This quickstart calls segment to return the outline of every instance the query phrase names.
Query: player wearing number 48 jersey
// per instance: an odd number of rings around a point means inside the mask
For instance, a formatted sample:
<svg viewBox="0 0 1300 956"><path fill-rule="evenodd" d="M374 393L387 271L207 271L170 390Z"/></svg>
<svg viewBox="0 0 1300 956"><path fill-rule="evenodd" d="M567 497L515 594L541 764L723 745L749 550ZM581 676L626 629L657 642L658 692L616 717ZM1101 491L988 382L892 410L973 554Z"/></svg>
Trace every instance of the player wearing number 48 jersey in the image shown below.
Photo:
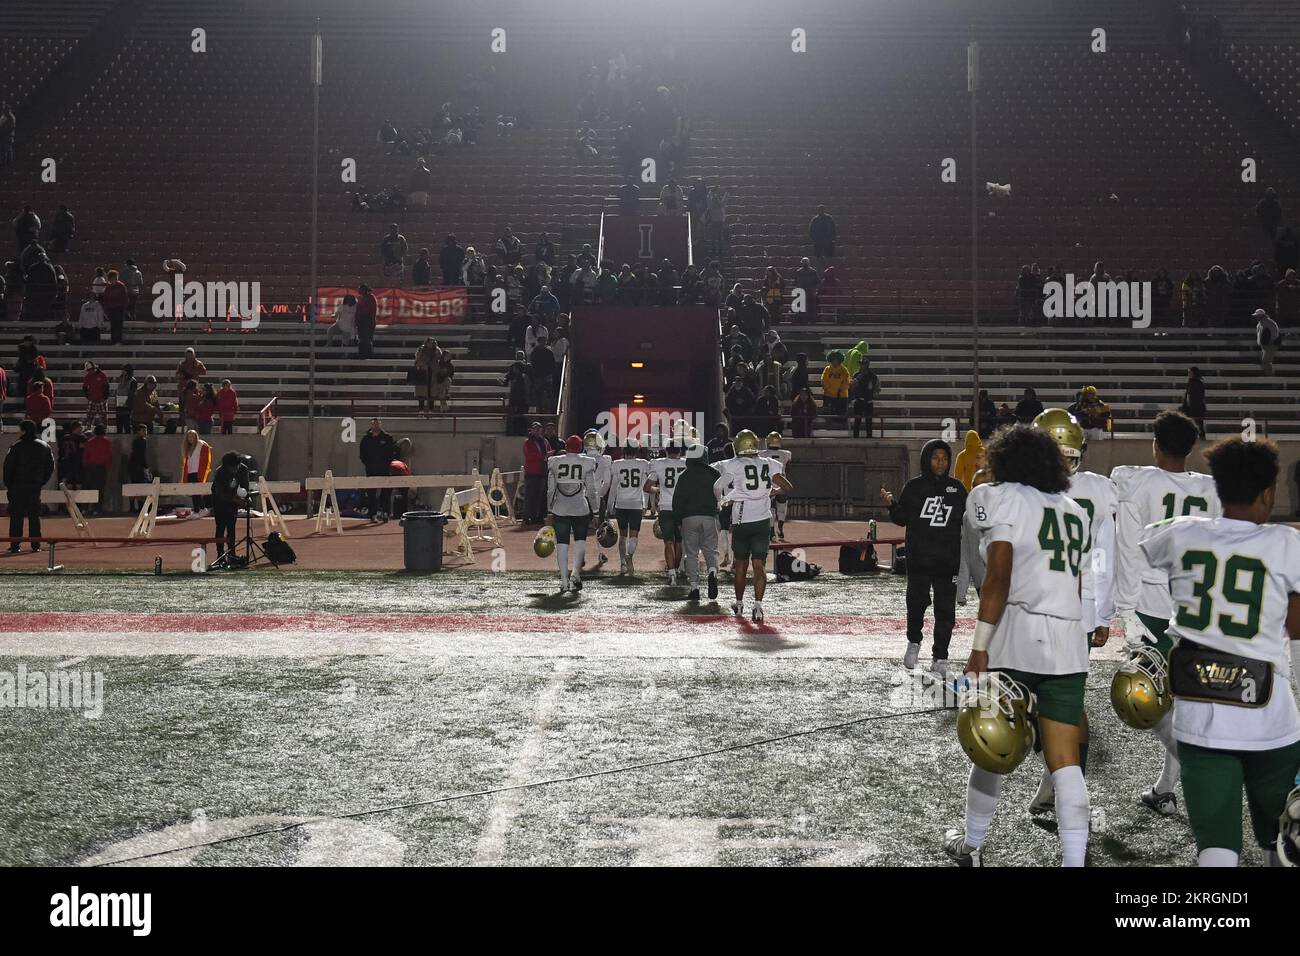
<svg viewBox="0 0 1300 956"><path fill-rule="evenodd" d="M1165 411L1155 419L1153 447L1154 466L1117 466L1110 475L1117 488L1115 614L1125 627L1126 640L1138 661L1148 649L1167 662L1173 641L1165 634L1172 611L1168 572L1151 566L1139 547L1144 528L1151 523L1179 516L1215 517L1222 513L1212 477L1186 470L1186 460L1199 437L1196 422L1179 412ZM1166 713L1153 728L1166 750L1162 771L1153 787L1139 796L1143 805L1166 816L1175 812L1177 804L1175 790L1181 772L1173 732L1173 713Z"/></svg>
<svg viewBox="0 0 1300 956"><path fill-rule="evenodd" d="M744 598L749 565L754 569L754 602L752 616L754 623L762 623L764 619L763 599L765 595L765 563L769 547L772 511L772 497L776 494L788 494L793 486L785 476L780 462L760 455L758 439L754 432L746 429L738 433L734 441L736 457L716 464L721 475L714 485L714 493L721 504L732 503L731 543L734 559L735 601L732 608L736 616L744 616Z"/></svg>
<svg viewBox="0 0 1300 956"><path fill-rule="evenodd" d="M1236 866L1242 849L1242 788L1246 791L1254 834L1269 863L1300 866L1300 716L1290 680L1300 680L1300 532L1284 525L1267 523L1273 511L1279 467L1277 449L1271 442L1234 439L1222 440L1206 453L1223 511L1221 518L1175 517L1146 527L1139 546L1151 568L1168 575L1172 604L1167 633L1176 642L1170 657L1169 681L1175 698L1173 731L1183 772L1183 791L1201 866Z"/></svg>

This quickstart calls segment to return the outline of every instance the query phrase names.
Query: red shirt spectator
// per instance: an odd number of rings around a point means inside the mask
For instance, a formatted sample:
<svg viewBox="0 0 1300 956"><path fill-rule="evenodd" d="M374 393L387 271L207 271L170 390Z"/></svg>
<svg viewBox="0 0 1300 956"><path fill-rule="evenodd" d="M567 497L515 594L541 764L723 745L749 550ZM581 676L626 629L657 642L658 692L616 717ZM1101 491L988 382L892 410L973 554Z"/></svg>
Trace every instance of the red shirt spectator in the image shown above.
<svg viewBox="0 0 1300 956"><path fill-rule="evenodd" d="M205 406L209 406L207 421L211 422L211 412L210 403L204 402L204 394L199 388L195 387L186 392L184 399L183 410L183 417L201 422L205 421L204 416Z"/></svg>
<svg viewBox="0 0 1300 956"><path fill-rule="evenodd" d="M109 282L101 299L101 303L105 310L111 310L117 308L126 308L129 300L128 291L125 284L120 279Z"/></svg>
<svg viewBox="0 0 1300 956"><path fill-rule="evenodd" d="M227 381L217 393L217 407L222 424L232 423L238 415L240 406L236 391Z"/></svg>
<svg viewBox="0 0 1300 956"><path fill-rule="evenodd" d="M543 443L530 436L524 442L524 475L539 476L544 474L546 469L546 454Z"/></svg>
<svg viewBox="0 0 1300 956"><path fill-rule="evenodd" d="M39 425L45 419L52 418L53 407L51 399L42 388L40 382L33 382L32 386L26 401L25 411L26 417Z"/></svg>
<svg viewBox="0 0 1300 956"><path fill-rule="evenodd" d="M96 366L86 373L83 377L83 389L87 399L92 402L106 401L110 393L110 384L107 376L102 369Z"/></svg>
<svg viewBox="0 0 1300 956"><path fill-rule="evenodd" d="M88 440L84 446L82 456L82 461L84 466L102 465L106 470L111 466L113 454L113 442L104 435L95 435Z"/></svg>

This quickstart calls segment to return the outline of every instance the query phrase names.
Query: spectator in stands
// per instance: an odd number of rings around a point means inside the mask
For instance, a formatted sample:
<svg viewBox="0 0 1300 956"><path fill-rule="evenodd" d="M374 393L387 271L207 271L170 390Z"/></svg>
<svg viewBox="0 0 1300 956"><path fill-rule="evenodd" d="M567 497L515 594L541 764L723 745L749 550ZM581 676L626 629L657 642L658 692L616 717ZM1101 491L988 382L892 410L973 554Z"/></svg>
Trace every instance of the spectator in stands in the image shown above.
<svg viewBox="0 0 1300 956"><path fill-rule="evenodd" d="M355 320L359 344L358 357L362 359L373 358L374 350L373 342L377 323L377 313L378 305L377 300L369 286L365 284L360 284Z"/></svg>
<svg viewBox="0 0 1300 956"><path fill-rule="evenodd" d="M1198 273L1193 271L1185 277L1180 287L1180 293L1182 313L1182 327L1187 328L1202 327L1204 323L1206 299L1204 281Z"/></svg>
<svg viewBox="0 0 1300 956"><path fill-rule="evenodd" d="M151 432L154 424L160 417L160 402L157 392L157 382L154 376L147 376L143 384L135 390L131 410L132 425L138 432L140 428L144 428L146 432Z"/></svg>
<svg viewBox="0 0 1300 956"><path fill-rule="evenodd" d="M390 472L390 464L398 455L396 440L384 430L380 419L372 418L367 432L360 441L359 454L367 477L387 477ZM373 489L366 489L367 510L372 522L386 520L391 506L391 489Z"/></svg>
<svg viewBox="0 0 1300 956"><path fill-rule="evenodd" d="M179 403L182 421L184 426L187 430L198 430L201 414L199 407L202 393L198 381L190 380L183 384L183 390Z"/></svg>
<svg viewBox="0 0 1300 956"><path fill-rule="evenodd" d="M837 236L836 227L833 217L828 214L824 205L819 205L817 213L810 222L809 229L809 237L813 246L813 256L820 258L834 257L835 253L834 249Z"/></svg>
<svg viewBox="0 0 1300 956"><path fill-rule="evenodd" d="M140 384L136 379L133 365L127 363L121 370L116 386L116 395L117 399L116 410L117 434L129 434L133 431L132 424L132 410L135 393Z"/></svg>
<svg viewBox="0 0 1300 956"><path fill-rule="evenodd" d="M771 387L779 398L786 385L785 371L782 365L768 352L763 357L756 367L759 389L765 389Z"/></svg>
<svg viewBox="0 0 1300 956"><path fill-rule="evenodd" d="M20 423L20 438L8 449L3 466L3 479L8 495L10 553L18 553L25 520L33 551L41 551L41 545L37 540L41 535L41 489L54 474L55 462L49 446L38 438L38 423L29 418Z"/></svg>
<svg viewBox="0 0 1300 956"><path fill-rule="evenodd" d="M527 309L528 316L538 316L548 328L554 324L560 315L560 304L558 299L551 291L549 286L543 285L537 295L530 302Z"/></svg>
<svg viewBox="0 0 1300 956"><path fill-rule="evenodd" d="M56 281L54 298L51 305L51 319L57 319L61 323L68 322L67 311L67 296L69 288L69 281L65 271L61 265L53 265Z"/></svg>
<svg viewBox="0 0 1300 956"><path fill-rule="evenodd" d="M101 300L110 330L110 343L116 345L122 343L123 326L128 309L129 295L126 284L121 281L117 270L109 270L107 274L107 286Z"/></svg>
<svg viewBox="0 0 1300 956"><path fill-rule="evenodd" d="M1037 312L1039 301L1039 289L1029 264L1024 264L1022 268L1016 286L1016 293L1018 308L1018 324L1022 327L1029 327L1037 324Z"/></svg>
<svg viewBox="0 0 1300 956"><path fill-rule="evenodd" d="M816 270L812 267L809 257L801 259L800 266L795 272L793 280L794 288L803 290L803 298L805 313L810 321L816 321L818 312L818 293L821 283L821 279Z"/></svg>
<svg viewBox="0 0 1300 956"><path fill-rule="evenodd" d="M65 252L75 235L75 220L65 204L60 204L56 213L53 218L51 230L51 252L58 254Z"/></svg>
<svg viewBox="0 0 1300 956"><path fill-rule="evenodd" d="M108 285L108 278L104 267L97 267L92 282L92 293L95 299L101 302Z"/></svg>
<svg viewBox="0 0 1300 956"><path fill-rule="evenodd" d="M400 233L397 223L390 223L388 232L381 241L380 249L383 266L383 274L388 277L401 277L404 271L404 262L408 249L407 239Z"/></svg>
<svg viewBox="0 0 1300 956"><path fill-rule="evenodd" d="M176 367L175 377L177 384L178 394L183 395L186 390L186 382L191 381L199 382L206 375L208 370L202 361L198 359L194 348L187 348L183 357Z"/></svg>
<svg viewBox="0 0 1300 956"><path fill-rule="evenodd" d="M1279 273L1284 274L1289 269L1300 268L1300 235L1295 226L1288 224L1279 228L1274 243L1274 260Z"/></svg>
<svg viewBox="0 0 1300 956"><path fill-rule="evenodd" d="M602 265L600 272L597 277L594 296L594 300L597 304L610 305L615 304L619 297L619 283L618 278L613 268L613 263L607 260Z"/></svg>
<svg viewBox="0 0 1300 956"><path fill-rule="evenodd" d="M639 281L628 263L624 263L621 268L616 278L616 300L618 305L632 306L639 305L641 300L642 292Z"/></svg>
<svg viewBox="0 0 1300 956"><path fill-rule="evenodd" d="M792 435L796 438L812 438L813 424L817 411L816 402L809 388L805 387L796 393L792 403L791 412Z"/></svg>
<svg viewBox="0 0 1300 956"><path fill-rule="evenodd" d="M551 454L564 450L564 441L559 438L556 422L549 421L544 425L543 432L543 438L547 443Z"/></svg>
<svg viewBox="0 0 1300 956"><path fill-rule="evenodd" d="M432 284L432 268L428 248L421 248L416 260L413 264L411 276L412 285L417 289L428 289Z"/></svg>
<svg viewBox="0 0 1300 956"><path fill-rule="evenodd" d="M598 276L594 266L584 261L580 263L578 269L573 272L570 281L572 289L571 305L575 305L580 303L589 302L593 299Z"/></svg>
<svg viewBox="0 0 1300 956"><path fill-rule="evenodd" d="M18 393L25 395L39 356L39 348L33 335L27 333L20 341L17 347L17 360L15 369L18 379Z"/></svg>
<svg viewBox="0 0 1300 956"><path fill-rule="evenodd" d="M416 206L423 207L428 205L428 201L432 178L424 157L418 157L410 174L409 181L409 204Z"/></svg>
<svg viewBox="0 0 1300 956"><path fill-rule="evenodd" d="M88 361L83 364L83 394L87 401L86 424L91 427L97 422L107 422L107 406L110 390L110 382L103 370L93 362Z"/></svg>
<svg viewBox="0 0 1300 956"><path fill-rule="evenodd" d="M554 267L557 254L557 248L554 242L550 238L547 232L543 231L540 235L535 247L535 260L540 263L544 262L548 265Z"/></svg>
<svg viewBox="0 0 1300 956"><path fill-rule="evenodd" d="M87 440L82 451L82 480L84 489L99 492L98 505L87 505L84 510L88 514L103 513L105 509L104 494L113 456L113 443L106 436L107 429L104 423L100 422L93 425L93 436Z"/></svg>
<svg viewBox="0 0 1300 956"><path fill-rule="evenodd" d="M665 184L660 192L659 200L660 210L660 215L678 215L683 211L685 200L684 192L674 177L670 177Z"/></svg>
<svg viewBox="0 0 1300 956"><path fill-rule="evenodd" d="M336 334L341 338L344 345L350 345L356 338L356 320L357 300L355 296L346 292L334 314L334 321L329 327L326 334L327 343Z"/></svg>
<svg viewBox="0 0 1300 956"><path fill-rule="evenodd" d="M438 363L441 350L432 337L426 337L423 343L418 347L410 374L408 378L413 386L418 405L418 411L423 416L430 407L434 380L434 371Z"/></svg>
<svg viewBox="0 0 1300 956"><path fill-rule="evenodd" d="M149 427L141 423L137 423L134 427L132 444L127 466L128 483L145 484L152 482L152 475L148 466L148 442L146 437L149 433Z"/></svg>
<svg viewBox="0 0 1300 956"><path fill-rule="evenodd" d="M769 265L765 271L764 282L764 304L768 312L772 325L780 324L783 311L783 300L785 288L785 280L773 265Z"/></svg>
<svg viewBox="0 0 1300 956"><path fill-rule="evenodd" d="M507 407L507 434L513 436L525 431L523 425L529 407L529 382L527 364L521 360L516 360L508 370L502 382L508 388Z"/></svg>
<svg viewBox="0 0 1300 956"><path fill-rule="evenodd" d="M1205 440L1206 434L1204 422L1207 412L1206 387L1198 367L1191 367L1188 371L1188 376L1183 395L1178 409L1196 422L1200 438Z"/></svg>
<svg viewBox="0 0 1300 956"><path fill-rule="evenodd" d="M773 431L779 432L783 430L780 401L777 389L770 385L765 385L756 400L754 407L754 422L760 435Z"/></svg>
<svg viewBox="0 0 1300 956"><path fill-rule="evenodd" d="M561 365L569 350L570 344L569 340L570 332L569 316L561 314L558 318L550 346L556 360L557 368Z"/></svg>
<svg viewBox="0 0 1300 956"><path fill-rule="evenodd" d="M836 349L829 354L828 363L823 369L821 378L823 395L823 412L829 419L832 415L847 422L847 401L850 377L843 364L844 354Z"/></svg>
<svg viewBox="0 0 1300 956"><path fill-rule="evenodd" d="M691 226L693 235L697 243L703 239L705 231L705 220L708 209L708 190L702 179L696 178L688 195L686 205L687 211L691 218Z"/></svg>
<svg viewBox="0 0 1300 956"><path fill-rule="evenodd" d="M870 346L865 339L860 339L845 355L844 364L851 378L856 375L869 352Z"/></svg>
<svg viewBox="0 0 1300 956"><path fill-rule="evenodd" d="M137 319L136 306L143 289L144 281L143 275L137 266L133 259L127 259L122 274L122 279L127 288L128 294L127 312L129 318L133 320Z"/></svg>
<svg viewBox="0 0 1300 956"><path fill-rule="evenodd" d="M41 219L34 213L32 205L25 205L20 213L12 221L17 244L17 250L20 256L28 245L38 242L41 226Z"/></svg>
<svg viewBox="0 0 1300 956"><path fill-rule="evenodd" d="M14 147L16 127L16 116L5 102L0 102L0 169L14 163Z"/></svg>
<svg viewBox="0 0 1300 956"><path fill-rule="evenodd" d="M58 473L60 483L72 489L80 490L83 482L83 453L86 439L81 421L73 421L60 430L57 441L58 453Z"/></svg>
<svg viewBox="0 0 1300 956"><path fill-rule="evenodd" d="M623 185L618 189L617 194L620 214L626 216L638 216L640 206L640 187L635 177L629 176Z"/></svg>
<svg viewBox="0 0 1300 956"><path fill-rule="evenodd" d="M100 333L106 321L105 312L100 302L93 295L85 300L80 308L78 321L79 335L79 341L83 344L98 344L100 340Z"/></svg>
<svg viewBox="0 0 1300 956"><path fill-rule="evenodd" d="M665 258L662 262L660 270L657 275L658 287L657 304L663 306L675 305L677 301L679 277L676 269L671 260Z"/></svg>
<svg viewBox="0 0 1300 956"><path fill-rule="evenodd" d="M1205 294L1204 318L1202 324L1220 325L1226 323L1232 294L1231 281L1225 269L1216 264L1207 273L1204 284Z"/></svg>
<svg viewBox="0 0 1300 956"><path fill-rule="evenodd" d="M30 382L24 409L26 418L38 423L42 423L53 416L53 402L40 381L34 379Z"/></svg>
<svg viewBox="0 0 1300 956"><path fill-rule="evenodd" d="M531 362L533 350L539 346L548 345L550 336L549 329L540 311L530 315L530 323L527 327L524 340L524 351L526 360Z"/></svg>
<svg viewBox="0 0 1300 956"><path fill-rule="evenodd" d="M972 426L977 432L980 438L985 439L989 438L996 428L997 408L990 397L987 389L980 389L978 395L977 403L972 404L969 415Z"/></svg>
<svg viewBox="0 0 1300 956"><path fill-rule="evenodd" d="M1285 277L1275 285L1275 307L1279 325L1291 326L1300 324L1300 279L1295 268L1286 269Z"/></svg>
<svg viewBox="0 0 1300 956"><path fill-rule="evenodd" d="M507 303L507 308L510 315L517 315L524 312L524 297L527 278L522 265L517 263L506 275L505 280Z"/></svg>
<svg viewBox="0 0 1300 956"><path fill-rule="evenodd" d="M586 266L595 269L598 264L595 252L589 243L584 243L581 250L577 256L577 265L580 267Z"/></svg>
<svg viewBox="0 0 1300 956"><path fill-rule="evenodd" d="M509 225L506 225L501 236L497 240L495 244L495 251L502 263L511 266L521 263L522 259L522 244Z"/></svg>
<svg viewBox="0 0 1300 956"><path fill-rule="evenodd" d="M21 321L47 321L56 295L58 282L56 271L43 250L37 248L37 253L31 266L25 273L24 282L24 295Z"/></svg>
<svg viewBox="0 0 1300 956"><path fill-rule="evenodd" d="M445 349L441 349L438 354L437 363L433 370L432 384L429 407L430 415L433 411L433 402L438 401L438 411L442 414L447 414L451 386L455 375L454 363L450 352Z"/></svg>
<svg viewBox="0 0 1300 956"><path fill-rule="evenodd" d="M380 126L377 135L377 143L385 145L391 145L396 143L398 139L398 132L394 125L388 120L384 120Z"/></svg>
<svg viewBox="0 0 1300 956"><path fill-rule="evenodd" d="M725 280L721 271L721 266L717 258L709 261L702 278L704 289L704 304L716 308L721 305Z"/></svg>
<svg viewBox="0 0 1300 956"><path fill-rule="evenodd" d="M1267 375L1273 375L1273 360L1281 339L1280 328L1264 309L1257 309L1252 316L1256 321L1256 329L1257 345L1260 351L1260 362L1263 373Z"/></svg>
<svg viewBox="0 0 1300 956"><path fill-rule="evenodd" d="M439 263L442 273L442 285L447 286L455 286L465 284L463 272L467 257L467 250L459 246L455 234L448 234L439 253Z"/></svg>
<svg viewBox="0 0 1300 956"><path fill-rule="evenodd" d="M1163 325L1174 295L1174 285L1170 278L1166 269L1162 268L1155 271L1152 286L1152 300L1153 322L1157 325Z"/></svg>
<svg viewBox="0 0 1300 956"><path fill-rule="evenodd" d="M853 437L858 439L864 419L868 438L872 433L872 421L874 414L874 399L880 388L879 378L871 369L869 360L863 359L857 371L850 381L849 396L853 404Z"/></svg>
<svg viewBox="0 0 1300 956"><path fill-rule="evenodd" d="M1271 240L1275 239L1277 231L1283 220L1283 208L1277 197L1276 190L1270 187L1265 190L1265 196L1257 204L1255 208L1256 215L1262 229L1267 237Z"/></svg>
<svg viewBox="0 0 1300 956"><path fill-rule="evenodd" d="M201 435L211 434L213 429L213 420L218 408L217 392L209 381L198 386L199 395L195 407L197 414L198 430Z"/></svg>
<svg viewBox="0 0 1300 956"><path fill-rule="evenodd" d="M715 186L709 189L706 219L706 250L709 254L720 257L723 253L723 248L726 237L727 213L727 203L730 194L726 187Z"/></svg>
<svg viewBox="0 0 1300 956"><path fill-rule="evenodd" d="M542 436L542 425L534 420L528 427L523 449L524 501L522 520L524 525L541 525L545 520L546 460L549 456L550 449Z"/></svg>
<svg viewBox="0 0 1300 956"><path fill-rule="evenodd" d="M226 435L233 434L234 423L239 413L240 406L237 394L230 380L222 379L220 390L214 395L214 404L221 423L221 434Z"/></svg>
<svg viewBox="0 0 1300 956"><path fill-rule="evenodd" d="M469 288L483 288L487 277L487 265L484 259L472 245L465 249L465 260L461 270L461 284Z"/></svg>
<svg viewBox="0 0 1300 956"><path fill-rule="evenodd" d="M796 354L795 361L788 372L789 386L791 394L797 397L802 392L809 389L809 380L808 357L804 351Z"/></svg>
<svg viewBox="0 0 1300 956"><path fill-rule="evenodd" d="M555 379L557 368L554 354L548 346L548 341L540 340L530 354L528 364L532 405L544 413L552 413L555 403Z"/></svg>
<svg viewBox="0 0 1300 956"><path fill-rule="evenodd" d="M725 401L725 407L731 430L734 433L750 426L752 417L754 413L757 397L744 376L738 376L732 382L726 394Z"/></svg>
<svg viewBox="0 0 1300 956"><path fill-rule="evenodd" d="M692 261L680 275L680 285L679 304L686 305L697 304L702 300L704 292L703 281L697 266Z"/></svg>
<svg viewBox="0 0 1300 956"><path fill-rule="evenodd" d="M1020 400L1014 410L1015 420L1022 424L1031 424L1036 417L1044 411L1044 405L1037 397L1035 389L1031 387L1026 387Z"/></svg>

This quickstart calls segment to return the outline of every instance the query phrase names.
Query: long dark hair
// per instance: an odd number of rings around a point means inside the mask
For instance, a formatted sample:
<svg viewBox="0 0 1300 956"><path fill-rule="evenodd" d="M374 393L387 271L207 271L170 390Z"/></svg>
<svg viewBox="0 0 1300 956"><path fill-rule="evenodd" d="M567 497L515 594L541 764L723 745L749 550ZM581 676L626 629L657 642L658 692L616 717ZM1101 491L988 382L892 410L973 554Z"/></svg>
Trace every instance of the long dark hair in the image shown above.
<svg viewBox="0 0 1300 956"><path fill-rule="evenodd" d="M995 481L1025 484L1047 493L1060 493L1069 489L1070 474L1064 458L1055 442L1046 432L1025 424L1017 424L1002 428L994 434L987 445L986 460Z"/></svg>

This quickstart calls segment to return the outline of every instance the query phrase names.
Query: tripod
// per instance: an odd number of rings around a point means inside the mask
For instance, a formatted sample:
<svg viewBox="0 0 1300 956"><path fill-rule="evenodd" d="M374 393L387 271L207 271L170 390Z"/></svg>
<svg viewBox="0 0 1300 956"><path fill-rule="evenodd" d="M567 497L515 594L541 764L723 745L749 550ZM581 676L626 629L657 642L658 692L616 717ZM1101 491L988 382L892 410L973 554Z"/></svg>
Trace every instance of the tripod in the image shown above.
<svg viewBox="0 0 1300 956"><path fill-rule="evenodd" d="M245 508L245 526L243 538L239 540L210 566L210 570L221 568L227 570L237 570L251 568L258 560L265 559L278 569L278 564L253 537L251 529L252 500L246 496L244 500ZM242 547L244 552L242 560L238 557L238 551Z"/></svg>

